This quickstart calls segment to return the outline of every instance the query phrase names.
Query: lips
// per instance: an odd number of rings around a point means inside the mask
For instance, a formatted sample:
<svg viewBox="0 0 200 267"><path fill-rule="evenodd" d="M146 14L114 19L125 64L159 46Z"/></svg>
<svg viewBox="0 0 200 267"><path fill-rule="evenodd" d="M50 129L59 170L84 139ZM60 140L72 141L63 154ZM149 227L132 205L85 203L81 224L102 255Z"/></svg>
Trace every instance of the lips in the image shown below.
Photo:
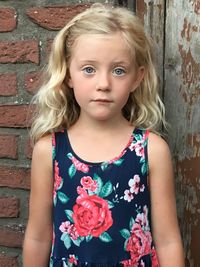
<svg viewBox="0 0 200 267"><path fill-rule="evenodd" d="M94 102L96 102L99 103L97 102L102 103L109 103L114 102L108 99L96 99L94 100L92 101Z"/></svg>

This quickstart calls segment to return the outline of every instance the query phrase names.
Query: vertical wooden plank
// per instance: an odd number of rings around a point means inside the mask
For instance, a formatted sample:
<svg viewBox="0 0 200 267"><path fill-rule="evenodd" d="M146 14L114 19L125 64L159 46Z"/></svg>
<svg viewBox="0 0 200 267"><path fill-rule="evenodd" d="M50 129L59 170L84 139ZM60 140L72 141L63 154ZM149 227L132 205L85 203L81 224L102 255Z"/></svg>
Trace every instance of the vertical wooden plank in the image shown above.
<svg viewBox="0 0 200 267"><path fill-rule="evenodd" d="M164 98L167 111L167 119L171 124L171 128L169 134L169 139L174 156L176 173L176 182L179 216L182 234L183 235L186 257L186 266L191 267L200 266L199 240L200 234L200 137L200 0L168 0L166 7L167 14L166 18L165 69L165 81Z"/></svg>
<svg viewBox="0 0 200 267"><path fill-rule="evenodd" d="M134 12L136 8L136 0L116 0L114 1L115 5L126 7Z"/></svg>
<svg viewBox="0 0 200 267"><path fill-rule="evenodd" d="M161 95L163 94L162 89L163 91L163 71L164 49L164 40L165 12L165 0L153 0L155 1L147 0L136 0L136 11L137 13L144 22L147 34L151 36L153 44L155 49L155 53L157 65L157 69L160 83L160 91Z"/></svg>

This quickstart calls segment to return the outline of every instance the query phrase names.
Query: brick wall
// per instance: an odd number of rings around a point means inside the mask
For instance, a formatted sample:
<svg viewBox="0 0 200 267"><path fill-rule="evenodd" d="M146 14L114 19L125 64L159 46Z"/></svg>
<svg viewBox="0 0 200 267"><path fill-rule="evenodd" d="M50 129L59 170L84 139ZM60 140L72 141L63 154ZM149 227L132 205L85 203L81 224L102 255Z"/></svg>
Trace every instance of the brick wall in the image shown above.
<svg viewBox="0 0 200 267"><path fill-rule="evenodd" d="M86 8L94 1L43 0L25 1L16 0L8 1L0 1L0 267L18 267L22 266L21 254L24 232L28 216L28 204L30 184L30 178L31 148L28 136L27 126L30 120L26 117L30 110L29 105L31 98L38 88L40 83L39 78L49 53L52 40L59 29L73 16ZM113 4L115 1L102 1L96 2L108 2Z"/></svg>

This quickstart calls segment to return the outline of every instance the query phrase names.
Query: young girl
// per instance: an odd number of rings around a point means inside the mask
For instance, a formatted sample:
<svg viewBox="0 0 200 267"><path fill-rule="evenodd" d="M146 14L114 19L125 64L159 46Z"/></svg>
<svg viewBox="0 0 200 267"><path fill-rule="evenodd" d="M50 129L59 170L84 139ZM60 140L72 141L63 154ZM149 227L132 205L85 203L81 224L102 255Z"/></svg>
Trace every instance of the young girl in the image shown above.
<svg viewBox="0 0 200 267"><path fill-rule="evenodd" d="M177 222L173 184L172 166L168 147L163 139L155 133L159 124L164 121L164 108L157 91L157 80L152 55L152 47L138 18L126 9L99 6L90 8L72 19L58 34L54 42L47 71L47 80L35 98L39 113L32 126L32 135L35 142L33 153L29 220L25 236L23 256L24 267L75 267L115 267L119 266L130 267L142 266L184 267L181 240Z"/></svg>

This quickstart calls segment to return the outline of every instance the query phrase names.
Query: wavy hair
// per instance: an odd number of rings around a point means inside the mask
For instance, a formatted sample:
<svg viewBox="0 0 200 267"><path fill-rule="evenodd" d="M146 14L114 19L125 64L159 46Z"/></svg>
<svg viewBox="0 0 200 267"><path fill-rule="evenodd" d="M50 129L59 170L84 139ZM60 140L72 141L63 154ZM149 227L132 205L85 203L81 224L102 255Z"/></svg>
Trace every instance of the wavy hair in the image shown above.
<svg viewBox="0 0 200 267"><path fill-rule="evenodd" d="M158 82L153 55L152 40L147 35L141 22L137 16L127 9L118 7L114 8L101 5L90 7L70 20L64 28L60 30L54 40L51 51L48 64L46 68L44 82L40 89L33 99L33 103L36 104L36 111L31 129L31 136L34 141L47 134L64 128L68 128L76 122L80 113L80 108L76 101L72 89L69 88L67 82L69 78L69 66L74 44L78 37L85 34L109 34L120 33L129 46L131 54L136 64L136 69L142 66L145 68L145 74L143 79L138 88L131 93L127 102L122 111L125 118L136 127L147 128L155 132L161 124L166 125L165 118L165 109L158 92Z"/></svg>

